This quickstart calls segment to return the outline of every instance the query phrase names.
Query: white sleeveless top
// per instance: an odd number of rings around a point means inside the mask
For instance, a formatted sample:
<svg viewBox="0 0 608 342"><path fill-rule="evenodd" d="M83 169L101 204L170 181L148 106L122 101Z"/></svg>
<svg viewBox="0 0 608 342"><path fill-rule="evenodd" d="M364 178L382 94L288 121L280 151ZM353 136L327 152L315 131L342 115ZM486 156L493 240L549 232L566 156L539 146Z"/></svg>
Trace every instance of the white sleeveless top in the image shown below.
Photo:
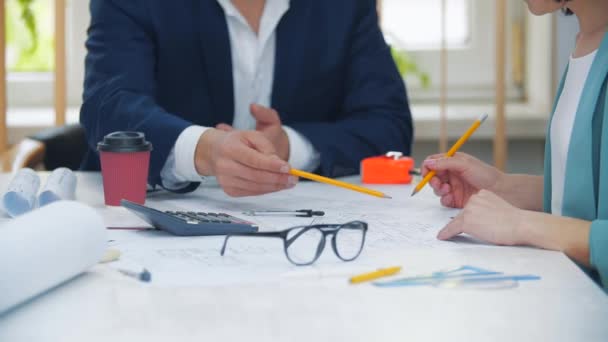
<svg viewBox="0 0 608 342"><path fill-rule="evenodd" d="M562 216L562 208L568 150L573 126L585 83L597 52L597 50L587 55L577 58L570 58L569 65L562 92L558 100L557 104L550 128L551 148L551 165L552 189L551 210L553 214Z"/></svg>

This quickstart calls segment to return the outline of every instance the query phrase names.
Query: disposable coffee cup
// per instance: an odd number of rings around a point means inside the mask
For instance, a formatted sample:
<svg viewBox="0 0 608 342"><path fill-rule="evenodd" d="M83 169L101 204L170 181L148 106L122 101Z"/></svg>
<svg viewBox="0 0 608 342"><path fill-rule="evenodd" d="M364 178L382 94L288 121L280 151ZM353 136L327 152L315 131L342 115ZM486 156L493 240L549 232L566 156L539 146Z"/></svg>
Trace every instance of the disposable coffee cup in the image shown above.
<svg viewBox="0 0 608 342"><path fill-rule="evenodd" d="M104 192L105 204L111 206L119 206L122 198L142 205L145 203L150 154L152 148L152 144L145 140L144 134L140 132L114 132L105 136L103 140L97 146L100 156Z"/></svg>

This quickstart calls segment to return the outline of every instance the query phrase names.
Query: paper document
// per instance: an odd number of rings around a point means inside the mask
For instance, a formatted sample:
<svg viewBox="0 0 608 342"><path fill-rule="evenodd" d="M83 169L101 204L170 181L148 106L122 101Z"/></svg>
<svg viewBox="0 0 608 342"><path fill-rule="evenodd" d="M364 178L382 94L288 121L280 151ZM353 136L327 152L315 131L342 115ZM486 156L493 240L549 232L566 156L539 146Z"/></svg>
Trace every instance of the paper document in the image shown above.
<svg viewBox="0 0 608 342"><path fill-rule="evenodd" d="M18 171L12 179L6 192L3 197L2 204L5 210L9 216L14 217L21 215L39 206L43 206L55 201L62 200L72 200L75 198L76 184L76 176L72 171L66 168L59 168L54 170L50 175L39 197L37 195L40 185L40 178L34 170L27 168L23 168Z"/></svg>

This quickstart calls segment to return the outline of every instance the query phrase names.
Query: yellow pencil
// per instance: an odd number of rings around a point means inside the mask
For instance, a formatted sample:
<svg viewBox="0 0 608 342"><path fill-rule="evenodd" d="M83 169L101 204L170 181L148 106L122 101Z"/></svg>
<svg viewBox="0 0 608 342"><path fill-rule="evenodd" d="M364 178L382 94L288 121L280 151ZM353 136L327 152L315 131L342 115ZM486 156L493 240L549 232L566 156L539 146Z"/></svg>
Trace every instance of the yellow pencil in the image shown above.
<svg viewBox="0 0 608 342"><path fill-rule="evenodd" d="M447 157L452 157L477 129L487 118L488 116L487 114L483 114L474 122L464 134L450 149L445 155ZM416 194L435 176L436 172L432 169L424 178L415 188L411 195L412 197Z"/></svg>
<svg viewBox="0 0 608 342"><path fill-rule="evenodd" d="M340 181L325 177L310 173L295 169L291 169L289 173L294 176L295 176L315 181L332 185L363 193L366 194L378 197L391 199L391 197L379 191L374 190L366 188L352 184Z"/></svg>
<svg viewBox="0 0 608 342"><path fill-rule="evenodd" d="M401 266L392 267L383 269L379 269L376 271L371 272L351 277L350 282L351 284L355 284L369 281L388 276L393 275L401 271Z"/></svg>

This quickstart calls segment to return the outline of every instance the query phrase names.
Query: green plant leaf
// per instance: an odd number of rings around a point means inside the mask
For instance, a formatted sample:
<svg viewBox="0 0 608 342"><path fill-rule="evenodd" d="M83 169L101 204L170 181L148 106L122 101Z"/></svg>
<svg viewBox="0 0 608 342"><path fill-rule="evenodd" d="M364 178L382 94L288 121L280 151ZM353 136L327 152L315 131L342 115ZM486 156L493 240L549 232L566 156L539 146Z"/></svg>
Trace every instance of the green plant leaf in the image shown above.
<svg viewBox="0 0 608 342"><path fill-rule="evenodd" d="M21 8L21 18L32 39L32 44L27 53L32 54L37 50L38 46L38 35L36 21L32 7L31 7L34 0L17 0L19 5Z"/></svg>
<svg viewBox="0 0 608 342"><path fill-rule="evenodd" d="M426 89L430 86L430 77L428 73L421 71L418 65L414 59L405 51L396 49L391 46L391 54L394 60L399 72L403 78L411 75L417 77L422 87Z"/></svg>

